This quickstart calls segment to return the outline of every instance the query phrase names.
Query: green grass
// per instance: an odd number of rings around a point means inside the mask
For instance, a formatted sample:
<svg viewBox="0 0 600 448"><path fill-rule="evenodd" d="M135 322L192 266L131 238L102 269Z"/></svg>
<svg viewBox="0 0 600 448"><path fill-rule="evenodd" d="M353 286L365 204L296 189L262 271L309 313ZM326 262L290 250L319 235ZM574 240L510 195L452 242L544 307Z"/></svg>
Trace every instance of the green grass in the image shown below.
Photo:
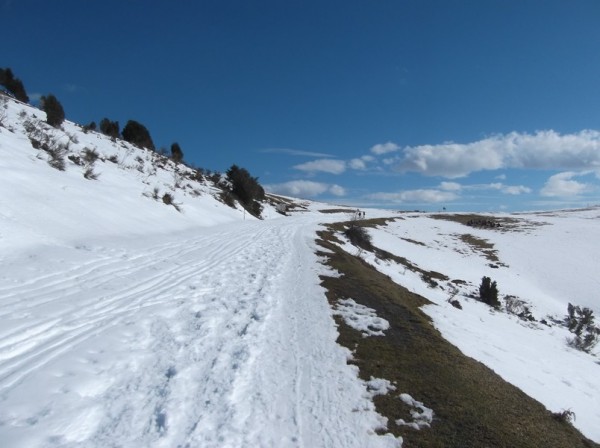
<svg viewBox="0 0 600 448"><path fill-rule="evenodd" d="M354 362L359 368L361 378L368 380L371 376L390 380L398 388L387 395L374 397L377 411L389 419L388 426L389 431L404 438L404 448L419 447L489 447L556 448L599 447L583 436L568 423L559 421L539 403L505 381L484 365L463 355L457 348L445 341L420 308L427 300L392 282L390 278L378 272L359 258L347 253L331 242L335 240L333 230L320 232L319 244L326 249L320 253L331 267L341 273L340 277L322 277L322 284L327 290L327 298L333 306L338 299L349 298L376 310L377 315L389 321L390 325L385 336L363 338L359 332L347 326L340 318L336 317L339 328L338 342L354 352ZM397 397L401 393L407 393L436 412L431 428L418 431L394 423L398 418L410 420L409 408ZM334 225L339 231L344 226Z"/></svg>

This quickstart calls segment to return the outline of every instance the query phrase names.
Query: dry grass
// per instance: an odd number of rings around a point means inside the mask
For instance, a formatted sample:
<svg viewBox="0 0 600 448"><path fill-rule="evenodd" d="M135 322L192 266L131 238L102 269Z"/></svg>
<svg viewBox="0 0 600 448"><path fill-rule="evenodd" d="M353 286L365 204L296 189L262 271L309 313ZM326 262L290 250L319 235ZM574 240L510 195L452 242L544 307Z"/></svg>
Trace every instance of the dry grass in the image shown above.
<svg viewBox="0 0 600 448"><path fill-rule="evenodd" d="M475 236L471 234L459 234L461 235L456 235L461 241L469 246L474 252L478 252L484 257L491 262L499 266L507 267L507 265L501 262L498 257L497 250L494 249L494 245L488 241L484 239Z"/></svg>

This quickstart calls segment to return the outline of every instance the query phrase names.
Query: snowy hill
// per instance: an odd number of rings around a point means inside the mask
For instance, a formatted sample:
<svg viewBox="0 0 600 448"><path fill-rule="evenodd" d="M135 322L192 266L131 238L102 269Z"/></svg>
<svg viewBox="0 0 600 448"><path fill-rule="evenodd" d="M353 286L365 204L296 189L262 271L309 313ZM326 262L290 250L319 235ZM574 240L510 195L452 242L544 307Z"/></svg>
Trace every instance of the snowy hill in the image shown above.
<svg viewBox="0 0 600 448"><path fill-rule="evenodd" d="M385 337L390 324L348 296L331 309L321 278L341 275L325 264L323 247L316 244L316 233L328 224L354 219L351 211L305 201L295 201L297 210L285 218L266 203L263 221L219 201L220 188L211 181L154 153L65 122L61 131L46 126L41 110L7 99L0 127L0 286L0 440L3 447L243 447L354 447L401 446L403 434L419 430L436 431L436 411L383 378L359 379L359 367L348 362L354 353L338 344L338 315L367 337ZM577 416L573 424L592 440L600 441L600 367L597 348L589 354L573 349L565 341L572 336L562 324L569 302L600 312L598 297L599 209L537 214L488 216L503 223L496 229L467 225L468 216L369 210L366 218L393 218L368 229L374 245L397 257L382 258L374 251L357 250L340 231L336 245L367 262L399 284L432 301L423 308L446 339L555 412L570 408ZM375 409L374 396L387 392L418 411L411 422L392 421ZM504 308L496 312L473 297L484 274L498 281ZM527 305L536 321L526 321L505 311L507 294ZM54 155L39 145L61 149L64 171L51 166ZM167 193L179 209L162 201ZM462 309L455 308L448 300L459 300Z"/></svg>
<svg viewBox="0 0 600 448"><path fill-rule="evenodd" d="M574 348L567 343L575 337L563 324L569 303L592 309L597 317L600 313L599 280L597 273L600 262L600 208L542 213L480 215L479 220L501 223L499 227L467 225L473 219L470 215L418 214L403 214L395 221L369 230L373 244L409 261L410 265L378 257L373 252L361 251L360 256L378 270L402 285L434 303L423 308L446 339L458 347L463 353L484 363L509 382L517 386L555 412L570 410L576 414L574 425L593 440L600 441L600 348L597 344L588 354ZM483 276L488 276L498 283L502 306L498 312L475 299ZM523 305L530 311L531 319L517 317L524 310ZM343 247L353 254L358 250L347 242ZM461 310L450 304L452 300L460 302ZM517 305L512 314L507 311L510 304Z"/></svg>

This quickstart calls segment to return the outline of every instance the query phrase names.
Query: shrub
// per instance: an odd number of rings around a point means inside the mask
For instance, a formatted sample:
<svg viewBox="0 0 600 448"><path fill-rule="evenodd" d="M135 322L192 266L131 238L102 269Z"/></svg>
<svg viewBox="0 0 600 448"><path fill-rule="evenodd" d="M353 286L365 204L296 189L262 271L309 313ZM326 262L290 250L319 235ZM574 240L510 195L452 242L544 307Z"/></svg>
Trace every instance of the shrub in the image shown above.
<svg viewBox="0 0 600 448"><path fill-rule="evenodd" d="M25 89L21 80L17 78L15 78L10 67L5 69L0 69L0 85L4 86L16 99L25 103L29 102L29 98L26 93Z"/></svg>
<svg viewBox="0 0 600 448"><path fill-rule="evenodd" d="M100 122L99 127L101 133L115 139L119 137L120 134L118 121L112 121L107 118L103 118Z"/></svg>
<svg viewBox="0 0 600 448"><path fill-rule="evenodd" d="M123 139L141 148L145 148L155 150L155 147L149 132L146 127L138 122L133 120L129 120L123 129L122 134Z"/></svg>
<svg viewBox="0 0 600 448"><path fill-rule="evenodd" d="M570 332L574 334L574 338L569 341L569 345L579 350L589 353L595 346L597 344L600 337L600 329L594 325L595 317L592 310L588 308L581 308L570 303L568 305L568 314L565 319L565 323Z"/></svg>
<svg viewBox="0 0 600 448"><path fill-rule="evenodd" d="M344 232L344 234L350 241L354 245L362 249L367 250L372 250L373 247L371 241L371 237L365 228L353 222Z"/></svg>
<svg viewBox="0 0 600 448"><path fill-rule="evenodd" d="M63 122L65 118L65 114L62 105L54 95L50 94L47 96L42 96L40 100L40 104L43 111L46 112L47 116L46 122L50 125L54 127L59 127Z"/></svg>
<svg viewBox="0 0 600 448"><path fill-rule="evenodd" d="M88 133L90 131L96 131L97 127L96 123L93 121L88 124L83 126L83 128L82 128L84 133Z"/></svg>
<svg viewBox="0 0 600 448"><path fill-rule="evenodd" d="M165 193L162 198L163 203L167 205L172 205L177 211L181 211L179 205L174 202L174 197L169 193Z"/></svg>
<svg viewBox="0 0 600 448"><path fill-rule="evenodd" d="M59 144L56 140L50 142L50 144L43 149L49 154L48 164L54 168L60 171L64 171L66 167L65 156L67 149L64 145Z"/></svg>
<svg viewBox="0 0 600 448"><path fill-rule="evenodd" d="M231 186L231 193L236 196L243 206L253 215L259 217L262 211L262 207L258 201L263 200L265 196L264 190L258 182L258 178L252 177L246 169L241 168L234 164L230 168L226 173Z"/></svg>
<svg viewBox="0 0 600 448"><path fill-rule="evenodd" d="M84 162L91 165L95 163L98 160L99 156L98 152L94 149L84 148L83 153L83 158Z"/></svg>
<svg viewBox="0 0 600 448"><path fill-rule="evenodd" d="M554 412L552 413L552 417L556 420L562 423L571 423L575 420L576 416L574 412L569 409L567 410L563 410L558 412Z"/></svg>
<svg viewBox="0 0 600 448"><path fill-rule="evenodd" d="M460 302L456 299L451 299L449 302L452 306L458 309L462 310L462 306Z"/></svg>
<svg viewBox="0 0 600 448"><path fill-rule="evenodd" d="M0 126L4 126L4 121L6 118L7 101L7 99L0 91Z"/></svg>
<svg viewBox="0 0 600 448"><path fill-rule="evenodd" d="M171 157L174 162L178 163L182 162L183 158L183 153L181 149L179 144L175 142L171 146Z"/></svg>
<svg viewBox="0 0 600 448"><path fill-rule="evenodd" d="M89 166L85 168L83 176L87 179L90 180L97 180L100 174L95 172L93 167L91 166Z"/></svg>
<svg viewBox="0 0 600 448"><path fill-rule="evenodd" d="M535 319L531 312L529 307L525 301L521 300L514 296L509 295L505 297L505 303L506 311L510 314L517 315L520 319L530 321L535 321Z"/></svg>
<svg viewBox="0 0 600 448"><path fill-rule="evenodd" d="M493 283L489 277L484 276L480 285L479 290L479 300L486 304L495 308L500 308L500 303L498 297L498 293L497 284L494 280Z"/></svg>

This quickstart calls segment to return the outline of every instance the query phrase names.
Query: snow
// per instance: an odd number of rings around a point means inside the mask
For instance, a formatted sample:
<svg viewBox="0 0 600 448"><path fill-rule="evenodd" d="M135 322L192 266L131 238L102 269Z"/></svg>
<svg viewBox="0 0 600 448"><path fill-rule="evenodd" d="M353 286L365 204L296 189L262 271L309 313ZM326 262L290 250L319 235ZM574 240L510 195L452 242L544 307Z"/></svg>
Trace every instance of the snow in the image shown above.
<svg viewBox="0 0 600 448"><path fill-rule="evenodd" d="M384 377L361 381L350 351L338 345L334 313L368 336L384 336L389 323L348 297L331 310L318 276L339 275L323 265L314 239L324 223L352 219L353 213L320 213L340 207L304 201L300 210L285 218L268 205L262 221L218 201L213 183L191 181L186 170L169 162L158 168L154 154L65 122L62 130L49 130L57 140L69 143L70 154L80 154L88 147L101 156L94 167L98 180L85 180L82 167L68 160L65 172L49 167L46 152L32 148L25 129L26 121L44 120L44 113L9 99L0 134L0 250L0 439L6 447L227 447L250 446L305 447L399 447L403 440L384 433L388 421L374 410L373 396L396 390ZM569 409L577 415L574 424L588 437L600 442L600 377L599 348L589 355L569 347L565 340L573 335L549 318L563 319L568 303L590 307L599 315L600 208L586 210L498 216L521 220L521 228L497 230L472 228L419 213L401 214L387 210L368 210L367 218L396 216L397 220L369 231L374 244L426 270L438 271L459 282L442 282L434 289L412 270L344 243L340 246L368 262L397 282L433 302L423 308L446 339L554 411ZM495 311L471 298L484 274L497 281L502 296L511 294L527 303L538 322L526 322L502 311ZM398 399L413 408L412 427L432 426L433 411L404 391ZM459 238L464 232L492 243L500 262L491 262L481 251ZM181 212L161 201L163 193L172 194ZM460 301L462 311L447 303L450 298Z"/></svg>
<svg viewBox="0 0 600 448"><path fill-rule="evenodd" d="M402 419L396 420L396 424L410 427L419 431L422 428L429 428L433 420L434 413L432 409L425 407L423 403L416 400L410 395L406 393L403 393L398 396L400 400L412 408L410 412L413 420L408 422Z"/></svg>
<svg viewBox="0 0 600 448"><path fill-rule="evenodd" d="M389 329L389 322L386 320L377 316L375 310L357 303L352 299L342 299L337 302L333 315L340 315L346 324L358 331L362 333L363 337L372 336L383 336L385 330Z"/></svg>
<svg viewBox="0 0 600 448"><path fill-rule="evenodd" d="M68 161L64 173L48 166L45 152L33 149L23 131L23 120L44 116L39 110L10 101L5 127L0 127L0 169L3 194L0 207L0 439L5 447L104 447L108 446L151 447L199 446L206 447L271 446L284 447L399 447L402 439L375 433L388 423L375 410L367 384L358 378L357 368L349 364L350 352L336 343L337 329L318 275L329 274L316 255L315 236L321 222L338 218L317 213L261 221L216 201L212 185L195 183L173 174L173 166L155 169L151 153L94 133L84 134L73 123L64 123L64 131L50 131L71 141L70 151L76 154L91 146L102 156L95 166L99 180L84 180L81 167ZM154 188L174 194L182 213L151 197ZM281 218L267 207L265 216ZM117 164L107 159L118 154Z"/></svg>

